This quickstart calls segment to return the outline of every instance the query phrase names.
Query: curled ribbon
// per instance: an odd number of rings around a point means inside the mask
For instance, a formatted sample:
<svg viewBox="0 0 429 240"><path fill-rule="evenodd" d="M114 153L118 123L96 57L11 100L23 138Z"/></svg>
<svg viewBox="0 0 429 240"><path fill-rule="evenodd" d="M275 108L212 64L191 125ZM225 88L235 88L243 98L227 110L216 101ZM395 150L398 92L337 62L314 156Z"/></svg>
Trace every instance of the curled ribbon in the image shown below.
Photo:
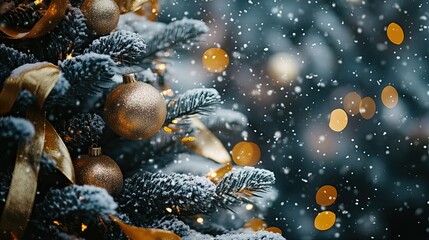
<svg viewBox="0 0 429 240"><path fill-rule="evenodd" d="M7 35L10 38L15 39L32 38L36 38L44 35L56 27L61 20L65 17L65 13L67 9L68 0L51 0L48 8L45 14L30 30L25 30L21 31L12 28L4 24L0 24L0 31Z"/></svg>
<svg viewBox="0 0 429 240"><path fill-rule="evenodd" d="M11 183L5 206L0 219L0 229L5 233L10 233L14 238L21 239L31 214L37 189L37 183L41 156L43 152L47 153L56 163L58 170L67 178L70 183L74 183L74 170L70 155L65 145L58 134L50 123L44 118L43 107L44 102L60 77L60 70L55 65L48 63L38 63L36 64L26 65L25 68L15 70L18 74L13 74L6 82L0 94L0 116L9 113L20 91L25 89L33 93L37 98L36 105L27 111L27 118L32 122L35 127L35 134L29 143L23 143L18 146L17 154Z"/></svg>
<svg viewBox="0 0 429 240"><path fill-rule="evenodd" d="M191 123L198 131L195 136L195 141L185 141L184 144L198 154L205 157L213 160L219 163L224 164L231 162L231 157L219 139L197 118L190 118Z"/></svg>
<svg viewBox="0 0 429 240"><path fill-rule="evenodd" d="M133 226L126 224L115 217L111 215L110 216L110 217L122 230L127 236L129 239L134 240L139 240L143 239L148 240L180 240L181 238L172 232L164 230L156 229L150 229Z"/></svg>

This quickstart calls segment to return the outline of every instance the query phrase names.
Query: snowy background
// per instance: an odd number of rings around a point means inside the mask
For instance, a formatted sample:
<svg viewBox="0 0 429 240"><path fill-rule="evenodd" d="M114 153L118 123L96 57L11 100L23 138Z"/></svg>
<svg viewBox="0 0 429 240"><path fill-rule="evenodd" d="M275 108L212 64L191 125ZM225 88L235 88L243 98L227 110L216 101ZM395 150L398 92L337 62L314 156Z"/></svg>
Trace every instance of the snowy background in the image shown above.
<svg viewBox="0 0 429 240"><path fill-rule="evenodd" d="M249 128L240 136L225 136L229 150L239 141L244 139L255 142L262 148L262 161L258 166L275 172L279 197L270 209L266 220L269 226L280 227L286 239L427 239L429 235L429 204L428 187L429 173L428 150L429 131L428 38L429 2L406 0L401 1L351 0L326 1L322 0L244 0L182 1L160 0L160 21L167 22L186 17L204 20L209 26L210 32L201 43L188 54L178 52L168 71L173 88L180 91L203 86L216 88L221 94L224 101L223 107L241 111L249 118ZM366 120L358 116L350 117L347 128L338 134L328 127L330 111L342 107L343 96L353 90L363 97L370 96L376 101L377 111L373 118ZM210 74L202 67L201 56L209 47L221 47L228 52L232 63L223 74ZM316 204L315 195L318 188L327 184L334 186L338 192L337 201L330 206L322 208ZM324 210L336 212L337 221L334 227L326 231L315 230L313 223L316 214ZM399 94L399 103L393 110L383 107L380 97L382 89L388 85L394 86ZM386 26L392 22L398 23L405 31L405 41L399 46L392 44L386 36ZM286 61L289 75L287 81L278 83L273 78L272 72L279 67L279 56Z"/></svg>

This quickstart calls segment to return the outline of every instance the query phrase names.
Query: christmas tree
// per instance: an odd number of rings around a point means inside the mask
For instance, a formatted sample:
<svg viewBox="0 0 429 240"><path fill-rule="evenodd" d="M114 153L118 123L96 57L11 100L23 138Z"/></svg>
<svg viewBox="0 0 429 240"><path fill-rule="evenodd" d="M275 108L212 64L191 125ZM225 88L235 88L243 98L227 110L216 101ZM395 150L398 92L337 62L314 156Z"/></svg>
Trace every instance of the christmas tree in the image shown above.
<svg viewBox="0 0 429 240"><path fill-rule="evenodd" d="M2 239L266 239L283 239L277 228L269 226L260 219L276 196L276 190L271 188L275 181L274 174L267 170L246 166L255 164L258 147L246 142L233 150L233 157L240 166L232 166L230 155L221 142L222 137L241 133L247 126L246 116L238 112L219 108L221 97L215 89L199 88L180 93L169 87L168 58L174 57L174 53L192 48L208 30L204 22L185 18L167 23L155 22L158 10L158 1L92 0L59 0L43 1L12 0L0 2L0 117L0 150L1 156L0 189L1 229ZM216 60L225 57L214 52L206 62L207 71L222 72L226 64Z"/></svg>

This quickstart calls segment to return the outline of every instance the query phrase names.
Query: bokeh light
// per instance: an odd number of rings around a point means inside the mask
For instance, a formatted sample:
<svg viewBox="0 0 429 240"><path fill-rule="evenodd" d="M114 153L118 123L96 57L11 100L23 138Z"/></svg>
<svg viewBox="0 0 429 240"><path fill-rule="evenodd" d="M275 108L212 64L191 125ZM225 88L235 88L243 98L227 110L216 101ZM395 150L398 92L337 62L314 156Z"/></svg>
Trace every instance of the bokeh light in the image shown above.
<svg viewBox="0 0 429 240"><path fill-rule="evenodd" d="M337 192L336 188L330 185L324 185L317 191L316 196L316 203L322 206L328 206L334 203L337 197Z"/></svg>
<svg viewBox="0 0 429 240"><path fill-rule="evenodd" d="M382 91L381 97L382 99L383 104L388 108L393 108L397 105L398 101L398 93L394 87L392 86L386 86Z"/></svg>
<svg viewBox="0 0 429 240"><path fill-rule="evenodd" d="M399 45L403 42L404 38L404 34L403 30L399 24L393 22L389 24L387 28L387 36L389 40L393 43L397 45Z"/></svg>
<svg viewBox="0 0 429 240"><path fill-rule="evenodd" d="M355 92L350 92L344 97L343 102L343 106L346 113L352 116L353 116L359 113L359 106L361 99L360 95Z"/></svg>
<svg viewBox="0 0 429 240"><path fill-rule="evenodd" d="M348 123L348 118L346 112L342 109L336 109L332 111L330 115L329 127L334 131L339 132L343 130L344 130Z"/></svg>
<svg viewBox="0 0 429 240"><path fill-rule="evenodd" d="M203 53L202 60L203 66L210 72L214 73L218 73L223 71L228 67L229 63L229 57L228 55L223 49L219 48L210 48Z"/></svg>
<svg viewBox="0 0 429 240"><path fill-rule="evenodd" d="M366 97L362 99L359 105L359 109L361 116L365 119L370 119L374 116L376 109L376 105L374 101L371 97Z"/></svg>
<svg viewBox="0 0 429 240"><path fill-rule="evenodd" d="M324 231L329 229L334 225L336 220L336 214L330 211L323 211L317 215L314 221L314 227L319 230Z"/></svg>
<svg viewBox="0 0 429 240"><path fill-rule="evenodd" d="M232 151L232 156L233 160L237 165L244 166L252 166L256 165L259 161L261 156L261 153L258 145L252 142L239 142L239 143L235 145Z"/></svg>

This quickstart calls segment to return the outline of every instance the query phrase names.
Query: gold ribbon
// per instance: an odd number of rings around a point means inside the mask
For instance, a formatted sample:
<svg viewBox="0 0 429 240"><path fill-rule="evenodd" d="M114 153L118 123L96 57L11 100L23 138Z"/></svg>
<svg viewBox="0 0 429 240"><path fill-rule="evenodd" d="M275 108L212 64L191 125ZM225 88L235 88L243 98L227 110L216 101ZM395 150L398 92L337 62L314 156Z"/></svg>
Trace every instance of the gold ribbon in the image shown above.
<svg viewBox="0 0 429 240"><path fill-rule="evenodd" d="M44 35L56 27L61 20L65 17L65 13L67 9L68 0L51 0L48 8L45 14L30 30L25 30L21 31L12 28L3 24L0 25L0 31L7 35L8 37L13 39L32 38L36 38Z"/></svg>
<svg viewBox="0 0 429 240"><path fill-rule="evenodd" d="M197 118L191 118L190 120L192 125L196 127L198 131L195 136L195 141L185 141L184 144L198 154L222 164L226 164L231 162L231 157L219 139Z"/></svg>
<svg viewBox="0 0 429 240"><path fill-rule="evenodd" d="M68 179L70 183L74 183L74 172L71 158L65 145L51 124L45 118L42 110L44 102L52 89L60 77L60 70L55 65L48 63L33 64L34 68L23 68L15 71L20 73L16 76L11 76L6 82L0 94L0 116L9 113L20 91L25 89L31 92L37 97L36 106L28 110L27 117L35 127L35 135L29 143L21 143L18 148L11 184L4 209L0 219L0 229L5 233L10 233L13 237L18 239L22 238L32 210L37 189L37 183L41 156L44 151L52 158L56 161L57 168Z"/></svg>
<svg viewBox="0 0 429 240"><path fill-rule="evenodd" d="M181 238L177 235L170 231L163 230L157 229L150 229L133 226L126 224L115 217L111 215L110 216L110 217L122 230L127 236L129 239L134 240L143 240L141 239L150 240L180 240Z"/></svg>

